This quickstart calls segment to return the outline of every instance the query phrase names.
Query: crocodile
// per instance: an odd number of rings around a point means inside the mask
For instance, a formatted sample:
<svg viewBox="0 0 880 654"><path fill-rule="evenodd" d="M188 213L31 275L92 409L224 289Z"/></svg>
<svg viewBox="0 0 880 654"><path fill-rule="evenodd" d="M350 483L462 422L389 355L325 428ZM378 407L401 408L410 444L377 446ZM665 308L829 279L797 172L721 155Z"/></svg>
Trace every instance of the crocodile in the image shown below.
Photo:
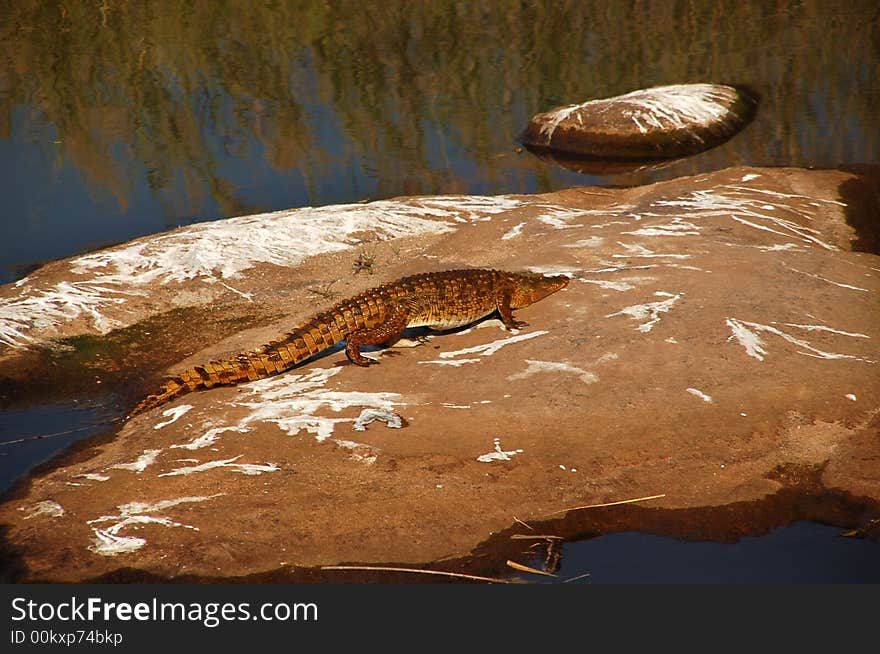
<svg viewBox="0 0 880 654"><path fill-rule="evenodd" d="M128 414L129 418L162 405L186 393L218 386L229 386L265 378L285 371L343 341L348 359L356 365L367 366L378 362L362 355L360 348L367 345L394 344L408 327L426 327L436 330L456 329L497 312L507 330L518 329L526 324L513 318L513 310L528 306L565 287L570 279L563 275L547 276L530 272L517 273L491 269L461 269L412 275L365 291L317 314L280 339L230 359L199 365L168 378L158 391L147 396Z"/></svg>

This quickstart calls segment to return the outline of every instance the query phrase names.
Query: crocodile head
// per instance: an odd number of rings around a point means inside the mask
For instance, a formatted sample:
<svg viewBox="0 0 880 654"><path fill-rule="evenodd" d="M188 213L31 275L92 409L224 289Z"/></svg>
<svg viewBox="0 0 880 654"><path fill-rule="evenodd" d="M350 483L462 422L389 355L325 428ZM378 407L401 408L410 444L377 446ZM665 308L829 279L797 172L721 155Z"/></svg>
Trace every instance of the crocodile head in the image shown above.
<svg viewBox="0 0 880 654"><path fill-rule="evenodd" d="M511 296L511 308L515 309L528 306L562 289L569 283L570 279L563 275L550 276L529 272L516 274L516 280Z"/></svg>

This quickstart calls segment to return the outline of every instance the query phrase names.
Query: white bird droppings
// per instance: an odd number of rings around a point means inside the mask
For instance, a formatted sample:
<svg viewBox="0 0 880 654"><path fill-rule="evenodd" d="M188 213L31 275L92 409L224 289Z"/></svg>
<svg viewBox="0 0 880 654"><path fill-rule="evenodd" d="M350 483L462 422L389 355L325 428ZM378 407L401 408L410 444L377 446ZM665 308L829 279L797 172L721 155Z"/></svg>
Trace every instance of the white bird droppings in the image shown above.
<svg viewBox="0 0 880 654"><path fill-rule="evenodd" d="M567 373L576 375L584 384L591 384L597 382L598 378L594 373L572 365L568 363L532 360L526 359L527 369L509 376L508 377L509 382L527 378L539 373Z"/></svg>
<svg viewBox="0 0 880 654"><path fill-rule="evenodd" d="M524 449L518 449L507 451L502 450L500 442L500 438L494 438L494 451L477 457L477 461L486 463L494 461L506 461L511 460L511 457L523 453Z"/></svg>
<svg viewBox="0 0 880 654"><path fill-rule="evenodd" d="M192 474L206 471L217 468L228 468L233 472L253 476L268 472L273 472L281 469L277 465L270 463L265 465L253 464L240 464L235 462L243 455L239 455L229 459L211 461L197 465L184 467L175 469L170 472L157 475L160 477L167 477Z"/></svg>
<svg viewBox="0 0 880 654"><path fill-rule="evenodd" d="M62 506L53 500L43 500L29 507L22 507L18 509L26 513L24 519L31 519L37 517L44 516L53 518L63 516L65 512Z"/></svg>
<svg viewBox="0 0 880 654"><path fill-rule="evenodd" d="M713 398L710 396L695 388L687 388L686 391L691 394L703 400L704 402L711 403L713 402Z"/></svg>
<svg viewBox="0 0 880 654"><path fill-rule="evenodd" d="M637 326L637 330L644 333L650 332L653 328L661 319L661 314L669 311L673 306L683 295L683 293L673 294L665 292L659 291L654 293L655 296L663 297L667 297L668 299L660 301L629 306L617 312L608 315L605 317L612 317L620 315L625 315L635 320L648 320Z"/></svg>
<svg viewBox="0 0 880 654"><path fill-rule="evenodd" d="M169 417L168 420L156 424L153 428L156 430L160 429L174 422L194 407L188 404L184 404L171 408L167 409L162 412L163 416Z"/></svg>
<svg viewBox="0 0 880 654"><path fill-rule="evenodd" d="M132 536L120 536L119 532L126 527L137 524L157 524L169 527L181 527L198 531L197 527L176 522L166 517L156 517L145 514L166 510L181 504L207 501L223 494L219 493L210 496L196 497L184 497L152 503L134 502L117 506L119 515L106 515L86 522L90 525L105 522L113 522L112 526L102 529L93 526L94 537L88 549L97 554L105 556L113 556L138 550L147 543L146 539Z"/></svg>
<svg viewBox="0 0 880 654"><path fill-rule="evenodd" d="M402 428L403 424L402 418L394 412L383 409L365 408L360 414L353 424L353 429L359 431L365 431L369 423L377 420L385 423L388 428Z"/></svg>
<svg viewBox="0 0 880 654"><path fill-rule="evenodd" d="M133 462L116 464L109 467L112 469L116 469L129 470L139 474L155 462L157 457L162 451L161 449L151 449L146 451Z"/></svg>

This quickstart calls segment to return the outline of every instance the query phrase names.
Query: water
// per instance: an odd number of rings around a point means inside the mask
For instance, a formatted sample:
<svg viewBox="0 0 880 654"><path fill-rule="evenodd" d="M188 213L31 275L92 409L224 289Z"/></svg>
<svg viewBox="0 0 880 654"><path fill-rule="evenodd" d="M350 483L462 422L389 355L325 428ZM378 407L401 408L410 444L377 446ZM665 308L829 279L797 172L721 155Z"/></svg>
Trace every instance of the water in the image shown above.
<svg viewBox="0 0 880 654"><path fill-rule="evenodd" d="M0 186L3 198L0 284L22 277L34 264L192 222L270 210L417 194L452 193L533 193L592 183L641 183L743 163L827 167L875 161L880 150L880 40L874 27L880 19L876 2L779 2L705 2L367 3L282 2L260 7L233 2L164 2L160 12L147 5L15 1L4 9L4 56L0 61ZM516 150L515 140L532 114L560 105L661 84L697 81L747 84L762 96L757 119L729 143L661 170L610 176L583 176Z"/></svg>
<svg viewBox="0 0 880 654"><path fill-rule="evenodd" d="M15 482L35 466L50 459L78 441L101 432L111 418L103 407L83 406L74 403L43 405L21 410L4 411L0 424L0 494L12 487Z"/></svg>
<svg viewBox="0 0 880 654"><path fill-rule="evenodd" d="M0 284L20 279L38 264L189 223L264 211L407 195L457 193L484 194L545 192L576 185L639 184L741 164L828 167L877 162L880 151L880 7L872 0L856 0L843 6L818 0L796 3L755 1L457 3L239 2L132 4L44 1L2 3L4 57L0 58L0 226ZM518 150L516 139L532 114L557 106L656 85L699 81L745 84L762 96L757 116L739 135L717 148L659 169L628 173L582 175ZM609 560L609 579L624 580L633 564L641 578L736 580L722 575L737 559L719 544L685 544L640 534L621 534L583 543L584 552ZM69 403L23 408L20 393L5 393L0 385L2 442L35 434L84 429L56 437L0 447L0 487L69 444L96 431L97 412ZM775 561L773 534L745 547L768 562ZM816 579L825 565L819 554L803 560L801 580ZM699 569L670 563L665 557L679 546ZM774 567L764 567L753 579L772 580ZM825 541L826 535L800 528L808 540ZM711 549L718 563L700 563Z"/></svg>
<svg viewBox="0 0 880 654"><path fill-rule="evenodd" d="M558 573L560 580L588 573L588 576L573 582L594 584L613 583L619 584L782 583L880 583L880 546L869 540L840 537L842 529L811 521L797 521L758 537L748 536L733 544L698 541L684 541L636 532L616 533L580 542L567 544L563 548L563 564Z"/></svg>

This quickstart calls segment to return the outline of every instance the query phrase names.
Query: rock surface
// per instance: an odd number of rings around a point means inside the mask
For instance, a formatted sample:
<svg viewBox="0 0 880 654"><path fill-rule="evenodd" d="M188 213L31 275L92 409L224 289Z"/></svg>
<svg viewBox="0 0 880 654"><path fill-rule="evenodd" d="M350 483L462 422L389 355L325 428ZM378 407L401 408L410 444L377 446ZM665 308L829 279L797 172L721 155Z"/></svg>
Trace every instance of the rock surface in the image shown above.
<svg viewBox="0 0 880 654"><path fill-rule="evenodd" d="M730 86L714 84L680 84L639 90L619 96L560 107L532 117L520 140L530 147L604 159L649 159L682 157L711 148L729 139L751 119L756 105L755 99L744 91ZM566 167L574 167L570 161Z"/></svg>
<svg viewBox="0 0 880 654"><path fill-rule="evenodd" d="M857 177L841 171L738 168L633 189L578 188L540 196L418 198L287 213L189 228L46 267L15 288L3 289L6 303L76 290L98 296L76 316L34 313L18 323L2 363L6 375L24 351L19 344L140 321L186 303L236 316L262 303L281 314L216 342L202 342L171 371L252 348L276 337L332 301L308 291L345 296L413 272L471 266L569 274L569 287L517 314L530 325L513 334L492 319L457 333L432 335L427 345L388 355L369 369L338 365L345 355L338 351L268 380L192 394L128 421L116 434L39 473L0 507L0 519L24 580L79 581L129 568L161 576L233 577L283 569L350 562L419 564L467 555L490 536L521 521L537 523L581 505L664 493L645 507L665 509L724 506L774 495L799 470L810 471L824 488L847 494L876 511L880 497L880 302L880 256L849 249L859 237L845 219L850 209L839 191ZM317 211L340 230L323 253L294 253L297 228ZM376 270L352 275L355 260ZM179 328L193 338L198 321Z"/></svg>

